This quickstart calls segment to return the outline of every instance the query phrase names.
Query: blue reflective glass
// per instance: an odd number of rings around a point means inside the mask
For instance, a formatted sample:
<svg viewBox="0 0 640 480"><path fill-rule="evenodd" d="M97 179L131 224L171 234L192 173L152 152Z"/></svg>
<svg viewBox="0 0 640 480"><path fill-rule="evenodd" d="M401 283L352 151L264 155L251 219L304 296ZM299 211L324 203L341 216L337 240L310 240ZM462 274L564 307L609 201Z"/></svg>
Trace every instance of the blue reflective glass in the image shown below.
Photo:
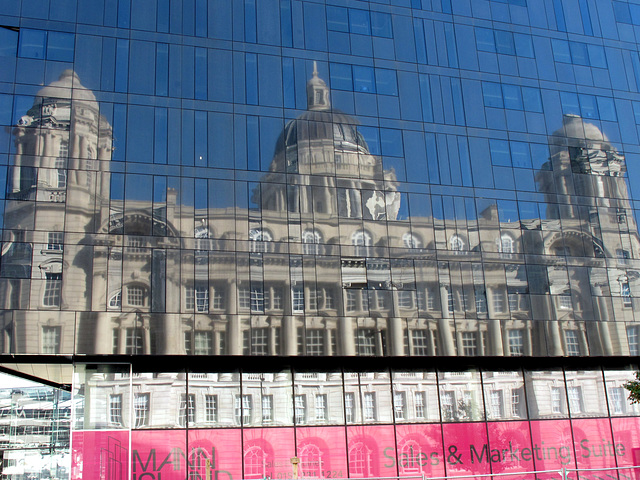
<svg viewBox="0 0 640 480"><path fill-rule="evenodd" d="M18 31L4 27L0 27L0 56L15 57L17 52L18 36Z"/></svg>
<svg viewBox="0 0 640 480"><path fill-rule="evenodd" d="M615 105L613 99L609 97L597 97L597 106L599 114L599 118L602 120L611 121L617 121L617 117Z"/></svg>
<svg viewBox="0 0 640 480"><path fill-rule="evenodd" d="M370 153L374 155L380 155L381 153L379 131L377 128L373 127L360 126L357 130L361 133L369 148Z"/></svg>
<svg viewBox="0 0 640 480"><path fill-rule="evenodd" d="M521 92L522 92L523 100L524 107L526 111L542 113L542 102L540 92L540 90L536 88L526 87L522 87Z"/></svg>
<svg viewBox="0 0 640 480"><path fill-rule="evenodd" d="M511 55L515 54L515 50L513 38L513 34L510 32L495 30L496 49L498 53Z"/></svg>
<svg viewBox="0 0 640 480"><path fill-rule="evenodd" d="M534 58L534 53L532 41L530 35L514 33L514 39L516 54L523 57Z"/></svg>
<svg viewBox="0 0 640 480"><path fill-rule="evenodd" d="M482 28L476 27L475 32L477 49L480 51L491 52L495 52L496 48L493 30Z"/></svg>
<svg viewBox="0 0 640 480"><path fill-rule="evenodd" d="M376 87L377 93L385 95L398 95L398 92L396 76L396 70L379 69L375 69Z"/></svg>
<svg viewBox="0 0 640 480"><path fill-rule="evenodd" d="M572 61L574 64L583 65L590 65L587 50L587 45L583 43L575 42L570 42L570 46Z"/></svg>
<svg viewBox="0 0 640 480"><path fill-rule="evenodd" d="M353 9L349 9L349 20L350 32L352 33L364 35L371 35L371 30L369 12L365 10Z"/></svg>
<svg viewBox="0 0 640 480"><path fill-rule="evenodd" d="M566 92L560 92L560 97L562 109L562 114L567 114L580 115L580 105L578 99L578 95L574 93Z"/></svg>
<svg viewBox="0 0 640 480"><path fill-rule="evenodd" d="M503 102L501 86L497 83L483 82L482 86L484 103L488 107L492 107L503 108Z"/></svg>
<svg viewBox="0 0 640 480"><path fill-rule="evenodd" d="M370 67L358 66L353 65L353 74L354 90L361 92L374 93L376 92L375 88L374 73L373 68Z"/></svg>
<svg viewBox="0 0 640 480"><path fill-rule="evenodd" d="M331 6L327 6L327 28L331 30L343 32L349 32L349 23L348 12L347 8Z"/></svg>
<svg viewBox="0 0 640 480"><path fill-rule="evenodd" d="M404 155L403 146L402 131L394 129L384 129L384 128L380 130L380 136L382 151L382 155L396 156L399 157Z"/></svg>
<svg viewBox="0 0 640 480"><path fill-rule="evenodd" d="M512 166L508 142L504 140L491 139L489 143L491 156L491 160L493 165L500 166Z"/></svg>
<svg viewBox="0 0 640 480"><path fill-rule="evenodd" d="M531 160L529 144L524 142L511 141L510 144L511 155L512 163L514 167L531 168Z"/></svg>
<svg viewBox="0 0 640 480"><path fill-rule="evenodd" d="M503 84L502 86L504 102L504 107L510 109L523 110L523 105L521 91L520 87L515 85L509 85Z"/></svg>
<svg viewBox="0 0 640 480"><path fill-rule="evenodd" d="M603 46L599 45L588 44L588 50L589 62L592 67L607 68L606 56Z"/></svg>
<svg viewBox="0 0 640 480"><path fill-rule="evenodd" d="M350 65L344 64L339 64L331 63L330 66L330 70L331 88L339 90L343 90L352 91L353 89L352 70Z"/></svg>
<svg viewBox="0 0 640 480"><path fill-rule="evenodd" d="M371 31L372 35L380 37L389 38L393 38L392 26L391 17L389 14L380 12L373 12L373 10L370 14L371 26Z"/></svg>
<svg viewBox="0 0 640 480"><path fill-rule="evenodd" d="M571 63L571 54L569 45L568 41L556 39L551 39L553 54L555 61L563 63Z"/></svg>
<svg viewBox="0 0 640 480"><path fill-rule="evenodd" d="M19 55L23 57L41 59L45 58L46 32L41 30L22 29L20 30L19 51Z"/></svg>
<svg viewBox="0 0 640 480"><path fill-rule="evenodd" d="M599 118L596 100L594 96L581 94L579 96L580 110L583 117L588 118Z"/></svg>

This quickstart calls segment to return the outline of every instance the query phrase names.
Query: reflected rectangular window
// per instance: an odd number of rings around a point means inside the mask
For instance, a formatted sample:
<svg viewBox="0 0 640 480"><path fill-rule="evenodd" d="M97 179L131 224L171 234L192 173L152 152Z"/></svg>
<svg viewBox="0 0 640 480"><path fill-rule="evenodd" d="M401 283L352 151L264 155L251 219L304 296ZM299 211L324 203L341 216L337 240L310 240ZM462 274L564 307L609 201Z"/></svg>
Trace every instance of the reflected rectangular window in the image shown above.
<svg viewBox="0 0 640 480"><path fill-rule="evenodd" d="M564 334L565 338L566 351L565 353L569 356L580 356L579 330L565 330Z"/></svg>
<svg viewBox="0 0 640 480"><path fill-rule="evenodd" d="M306 329L306 354L310 356L319 356L324 354L324 329Z"/></svg>
<svg viewBox="0 0 640 480"><path fill-rule="evenodd" d="M207 423L213 423L217 422L218 416L218 396L213 394L205 394L205 418Z"/></svg>
<svg viewBox="0 0 640 480"><path fill-rule="evenodd" d="M426 330L412 330L411 335L413 351L413 355L420 356L424 356L428 355L428 338Z"/></svg>
<svg viewBox="0 0 640 480"><path fill-rule="evenodd" d="M375 392L365 392L363 395L363 419L366 421L376 421L376 411Z"/></svg>
<svg viewBox="0 0 640 480"><path fill-rule="evenodd" d="M445 391L441 393L440 397L442 412L442 421L450 421L454 420L455 409L454 400L454 391Z"/></svg>
<svg viewBox="0 0 640 480"><path fill-rule="evenodd" d="M127 289L127 301L130 306L144 306L144 297L145 292L143 287L129 286Z"/></svg>
<svg viewBox="0 0 640 480"><path fill-rule="evenodd" d="M269 328L251 328L251 355L268 355L269 351Z"/></svg>
<svg viewBox="0 0 640 480"><path fill-rule="evenodd" d="M624 414L626 411L626 396L627 392L624 388L620 387L611 387L609 390L610 401L612 412L615 414Z"/></svg>
<svg viewBox="0 0 640 480"><path fill-rule="evenodd" d="M59 354L61 345L61 326L42 326L42 354Z"/></svg>
<svg viewBox="0 0 640 480"><path fill-rule="evenodd" d="M297 425L306 424L307 413L306 409L307 409L306 399L306 395L296 395L294 401L295 421Z"/></svg>
<svg viewBox="0 0 640 480"><path fill-rule="evenodd" d="M125 340L125 353L129 355L138 353L142 353L143 349L143 332L137 328L133 327L131 328L127 328L125 332L126 333Z"/></svg>
<svg viewBox="0 0 640 480"><path fill-rule="evenodd" d="M582 395L582 388L578 386L569 386L567 389L569 404L570 413L573 415L578 414L583 412L584 410Z"/></svg>
<svg viewBox="0 0 640 480"><path fill-rule="evenodd" d="M422 419L426 418L426 414L425 410L426 406L426 392L415 392L414 395L415 409L415 413L416 419Z"/></svg>
<svg viewBox="0 0 640 480"><path fill-rule="evenodd" d="M517 418L521 417L521 407L522 409L520 392L514 388L511 392L511 410L512 416Z"/></svg>
<svg viewBox="0 0 640 480"><path fill-rule="evenodd" d="M637 325L627 326L626 332L627 330L627 341L628 339L629 352L631 356L640 356L640 326Z"/></svg>
<svg viewBox="0 0 640 480"><path fill-rule="evenodd" d="M265 302L265 298L264 291L262 287L252 287L251 291L250 304L250 308L252 312L260 313L264 313Z"/></svg>
<svg viewBox="0 0 640 480"><path fill-rule="evenodd" d="M58 273L46 272L45 275L46 276L43 296L43 305L50 307L60 307L62 284L62 273Z"/></svg>
<svg viewBox="0 0 640 480"><path fill-rule="evenodd" d="M492 418L497 419L502 418L504 414L503 399L502 390L491 390L490 393L490 399L489 397L490 405L490 414Z"/></svg>
<svg viewBox="0 0 640 480"><path fill-rule="evenodd" d="M327 394L317 394L315 397L315 419L318 423L327 420L328 415L327 408Z"/></svg>
<svg viewBox="0 0 640 480"><path fill-rule="evenodd" d="M305 306L304 303L304 292L303 287L299 286L294 286L296 287L292 287L292 309L293 313L304 313Z"/></svg>
<svg viewBox="0 0 640 480"><path fill-rule="evenodd" d="M49 232L48 237L47 250L51 252L55 251L58 252L63 252L63 244L64 232Z"/></svg>
<svg viewBox="0 0 640 480"><path fill-rule="evenodd" d="M353 423L355 420L355 394L352 392L345 392L345 417L347 423Z"/></svg>
<svg viewBox="0 0 640 480"><path fill-rule="evenodd" d="M394 399L394 415L396 420L406 420L406 392L394 392L393 401Z"/></svg>
<svg viewBox="0 0 640 480"><path fill-rule="evenodd" d="M375 330L368 328L358 328L357 333L356 340L357 354L365 356L375 355Z"/></svg>
<svg viewBox="0 0 640 480"><path fill-rule="evenodd" d="M557 414L562 413L562 390L558 387L551 387L551 408L552 412Z"/></svg>
<svg viewBox="0 0 640 480"><path fill-rule="evenodd" d="M523 330L519 329L513 329L508 331L509 356L520 356L524 354L524 345Z"/></svg>
<svg viewBox="0 0 640 480"><path fill-rule="evenodd" d="M235 421L237 425L248 425L251 423L252 415L252 395L245 395L239 396L238 394L235 398L234 409L234 413Z"/></svg>
<svg viewBox="0 0 640 480"><path fill-rule="evenodd" d="M477 338L477 332L462 332L462 342L463 354L466 356L473 356L477 355L478 351Z"/></svg>
<svg viewBox="0 0 640 480"><path fill-rule="evenodd" d="M149 425L150 401L150 393L141 393L139 394L135 394L134 401L134 413L135 427L137 428L144 427Z"/></svg>
<svg viewBox="0 0 640 480"><path fill-rule="evenodd" d="M116 394L114 395L110 395L109 400L109 423L116 426L122 426L122 394Z"/></svg>
<svg viewBox="0 0 640 480"><path fill-rule="evenodd" d="M262 395L262 419L263 423L271 423L273 420L273 395Z"/></svg>
<svg viewBox="0 0 640 480"><path fill-rule="evenodd" d="M182 394L180 400L178 423L182 427L193 424L195 421L195 394Z"/></svg>

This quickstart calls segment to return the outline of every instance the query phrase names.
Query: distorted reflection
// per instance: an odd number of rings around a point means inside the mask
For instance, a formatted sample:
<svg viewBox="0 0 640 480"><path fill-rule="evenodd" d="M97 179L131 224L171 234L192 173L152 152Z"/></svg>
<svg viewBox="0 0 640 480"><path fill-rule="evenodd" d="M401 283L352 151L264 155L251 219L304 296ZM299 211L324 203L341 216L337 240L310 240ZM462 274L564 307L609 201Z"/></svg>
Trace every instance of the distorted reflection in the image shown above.
<svg viewBox="0 0 640 480"><path fill-rule="evenodd" d="M212 167L209 179L126 173L112 167L113 132L95 97L71 69L37 93L33 105L13 129L15 152L9 171L0 274L3 353L88 354L454 356L638 355L640 325L635 318L640 276L635 260L640 253L640 243L625 179L625 160L596 125L574 115L565 115L561 127L549 137L549 157L534 161L539 194L515 198L475 198L441 189L416 191L372 152L357 119L332 107L329 89L315 66L307 87L308 111L288 122L280 134L268 173L234 181ZM457 399L451 405L450 419L480 419L484 412ZM530 157L534 151L492 141L491 147L497 159L503 149ZM269 416L251 417L251 425L292 421ZM487 416L510 419L507 410L495 407ZM296 401L309 402L320 394L304 393ZM273 393L262 393L261 405L266 408ZM384 414L405 421L401 410ZM353 396L354 407L366 398ZM314 416L300 421L314 423Z"/></svg>

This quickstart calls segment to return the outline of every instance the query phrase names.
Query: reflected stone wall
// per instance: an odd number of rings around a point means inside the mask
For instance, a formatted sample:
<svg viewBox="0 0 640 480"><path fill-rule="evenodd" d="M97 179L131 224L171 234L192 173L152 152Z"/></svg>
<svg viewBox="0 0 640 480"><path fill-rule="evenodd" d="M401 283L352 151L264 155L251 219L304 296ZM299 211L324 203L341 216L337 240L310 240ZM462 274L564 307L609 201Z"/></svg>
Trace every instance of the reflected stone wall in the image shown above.
<svg viewBox="0 0 640 480"><path fill-rule="evenodd" d="M539 159L536 180L546 202L519 197L483 198L410 188L368 148L356 119L332 107L328 88L315 67L307 86L308 110L286 125L277 139L270 172L232 181L215 168L207 179L111 172L112 131L95 98L71 69L38 92L32 107L13 130L16 151L9 177L0 276L3 353L201 355L545 356L636 355L638 351L637 298L640 294L639 241L624 174L625 160L596 125L573 115L564 115L562 127L549 137L548 158Z"/></svg>

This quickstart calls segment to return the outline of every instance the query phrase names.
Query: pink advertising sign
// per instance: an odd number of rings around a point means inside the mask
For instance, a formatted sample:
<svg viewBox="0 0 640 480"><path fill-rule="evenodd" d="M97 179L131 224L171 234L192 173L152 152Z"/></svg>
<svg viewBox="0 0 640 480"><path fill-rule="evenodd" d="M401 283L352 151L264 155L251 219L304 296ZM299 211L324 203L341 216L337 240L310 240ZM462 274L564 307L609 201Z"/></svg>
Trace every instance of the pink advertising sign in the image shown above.
<svg viewBox="0 0 640 480"><path fill-rule="evenodd" d="M611 418L611 423L613 434L613 440L618 467L640 466L640 417L622 417L618 418ZM640 469L634 469L632 470L620 470L620 478L631 478L640 479Z"/></svg>
<svg viewBox="0 0 640 480"><path fill-rule="evenodd" d="M563 468L575 469L575 463L571 425L569 420L538 420L536 421L530 421L531 432L532 436L532 448L531 455L536 470L552 470L556 471L552 473L538 475L539 478L557 480L557 472Z"/></svg>
<svg viewBox="0 0 640 480"><path fill-rule="evenodd" d="M410 425L397 425L396 429L398 460L399 474L403 476L424 475L431 477L441 477L445 475L445 469L443 457L442 430L440 424L414 424Z"/></svg>
<svg viewBox="0 0 640 480"><path fill-rule="evenodd" d="M610 421L606 418L601 419L580 419L572 420L577 466L579 468L591 469L598 468L616 468L616 448L612 438ZM605 472L589 472L589 475L601 475Z"/></svg>
<svg viewBox="0 0 640 480"><path fill-rule="evenodd" d="M534 465L530 431L528 422L524 421L510 421L508 422L492 422L487 424L489 447L489 457L491 461L491 467L492 473L509 473L526 472L534 470ZM504 479L517 480L525 477L513 476L505 476Z"/></svg>
<svg viewBox="0 0 640 480"><path fill-rule="evenodd" d="M244 479L262 479L266 478L277 479L284 479L293 478L293 466L290 460L295 457L294 438L294 428L252 428L243 430L243 453Z"/></svg>
<svg viewBox="0 0 640 480"><path fill-rule="evenodd" d="M189 469L189 461L192 455L186 444L187 437L184 429L178 430L135 430L131 432L132 456L132 480L184 480Z"/></svg>
<svg viewBox="0 0 640 480"><path fill-rule="evenodd" d="M490 459L491 452L488 444L486 423L452 423L450 424L443 424L444 456L447 474L449 476L453 476L479 474L486 474L490 473Z"/></svg>
<svg viewBox="0 0 640 480"><path fill-rule="evenodd" d="M300 476L306 478L347 478L347 464L346 433L344 427L299 427L296 429L297 455L300 460Z"/></svg>
<svg viewBox="0 0 640 480"><path fill-rule="evenodd" d="M72 438L72 467L71 478L75 480L83 479L128 480L129 444L129 432L124 430L117 431L86 431L74 432Z"/></svg>
<svg viewBox="0 0 640 480"><path fill-rule="evenodd" d="M206 430L190 430L188 436L190 472L197 476L190 476L189 478L195 478L206 479L206 460L209 460L211 471L210 480L230 480L242 478L242 465L240 461L240 457L242 450L242 441L240 429L208 429Z"/></svg>
<svg viewBox="0 0 640 480"><path fill-rule="evenodd" d="M349 426L347 430L347 440L348 454L349 476L353 478L384 477L398 476L394 431L393 426Z"/></svg>

